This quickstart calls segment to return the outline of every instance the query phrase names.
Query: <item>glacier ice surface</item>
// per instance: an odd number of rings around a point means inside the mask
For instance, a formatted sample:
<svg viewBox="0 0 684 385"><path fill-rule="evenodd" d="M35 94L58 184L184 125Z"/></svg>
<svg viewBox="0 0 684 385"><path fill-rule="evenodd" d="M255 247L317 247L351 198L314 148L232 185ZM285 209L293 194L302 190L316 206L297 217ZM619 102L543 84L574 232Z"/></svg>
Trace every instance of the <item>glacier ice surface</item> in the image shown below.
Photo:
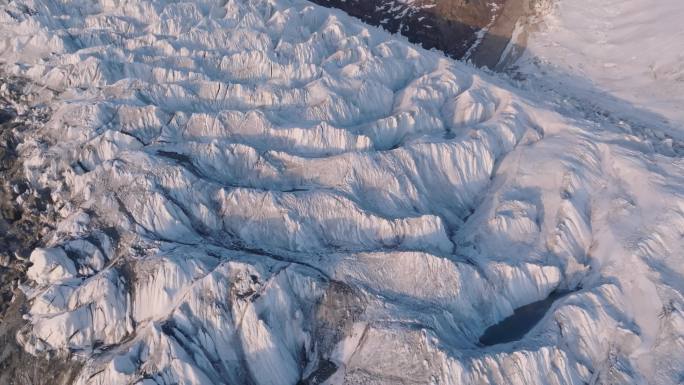
<svg viewBox="0 0 684 385"><path fill-rule="evenodd" d="M491 384L677 383L683 375L684 342L682 236L684 213L682 159L660 151L650 139L552 110L534 93L517 90L505 82L331 10L301 0L155 1L81 1L21 0L4 5L0 15L2 70L57 93L49 101L53 113L39 131L27 133L20 150L29 182L49 189L61 217L43 247L33 251L25 291L30 298L29 327L17 337L30 353L67 352L84 363L75 384L295 384L302 380L332 384L386 383ZM513 314L516 308L545 299L553 292L579 289L554 303L536 326L520 340L484 348L477 342L486 329Z"/></svg>

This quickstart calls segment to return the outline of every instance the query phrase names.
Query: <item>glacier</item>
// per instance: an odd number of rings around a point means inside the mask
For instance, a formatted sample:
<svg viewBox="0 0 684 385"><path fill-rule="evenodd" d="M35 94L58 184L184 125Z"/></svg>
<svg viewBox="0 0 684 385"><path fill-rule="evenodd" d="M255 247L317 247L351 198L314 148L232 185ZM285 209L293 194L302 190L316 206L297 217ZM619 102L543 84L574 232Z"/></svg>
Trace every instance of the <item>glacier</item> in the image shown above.
<svg viewBox="0 0 684 385"><path fill-rule="evenodd" d="M676 0L660 0L656 2L637 0L618 2L607 0L590 1L586 0L570 1L540 1L539 16L529 18L527 28L523 28L525 23L520 23L518 43L527 47L526 52L513 64L515 71L530 79L533 88L550 88L570 99L577 99L580 103L588 98L593 106L631 121L648 120L642 124L648 127L656 125L667 134L681 140L681 127L684 122L684 115L680 107L684 101L684 67L682 60L684 49L684 31L680 26L684 8L684 3ZM542 72L553 76L538 76ZM527 34L524 29L535 30ZM593 95L587 91L593 89Z"/></svg>
<svg viewBox="0 0 684 385"><path fill-rule="evenodd" d="M684 236L684 166L679 143L663 135L641 135L618 124L594 121L533 90L519 89L504 77L489 74L330 9L303 0L151 1L17 0L1 6L0 31L1 72L26 81L24 98L12 105L20 116L40 107L48 110L32 129L17 132L22 172L31 189L16 198L23 202L34 191L48 191L55 224L28 256L31 264L19 289L27 299L26 325L15 336L22 349L35 356L61 357L81 364L72 383L81 385L228 384L677 384L684 378ZM484 347L479 341L484 332L526 305L540 301L559 291L572 292L553 303L540 321L519 340Z"/></svg>

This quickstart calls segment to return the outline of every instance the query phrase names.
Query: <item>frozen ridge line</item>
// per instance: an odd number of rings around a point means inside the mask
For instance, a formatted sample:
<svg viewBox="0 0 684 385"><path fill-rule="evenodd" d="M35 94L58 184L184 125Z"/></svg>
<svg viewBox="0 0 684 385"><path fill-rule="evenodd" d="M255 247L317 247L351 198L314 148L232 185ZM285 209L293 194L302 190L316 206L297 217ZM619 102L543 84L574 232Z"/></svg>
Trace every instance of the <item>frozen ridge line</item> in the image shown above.
<svg viewBox="0 0 684 385"><path fill-rule="evenodd" d="M29 78L40 89L50 89L51 117L38 131L27 132L19 149L29 182L49 189L60 219L42 247L31 252L30 280L21 287L30 299L29 328L16 337L31 354L68 354L84 363L75 384L559 384L674 384L684 378L683 245L684 211L682 158L671 154L671 142L641 139L612 127L558 114L499 81L434 52L425 51L335 11L298 0L232 0L221 2L98 2L18 1L2 6L0 49L4 72ZM520 341L484 348L476 342L485 329L512 314L514 309L566 289L581 289L555 303L538 325Z"/></svg>

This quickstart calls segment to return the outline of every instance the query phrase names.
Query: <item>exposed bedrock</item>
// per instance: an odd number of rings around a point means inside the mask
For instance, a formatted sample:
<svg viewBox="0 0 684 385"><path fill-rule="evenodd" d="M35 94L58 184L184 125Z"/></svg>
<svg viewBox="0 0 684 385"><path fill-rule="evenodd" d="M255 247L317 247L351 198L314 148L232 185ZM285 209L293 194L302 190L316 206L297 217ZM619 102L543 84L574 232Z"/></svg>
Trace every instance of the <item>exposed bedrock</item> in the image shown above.
<svg viewBox="0 0 684 385"><path fill-rule="evenodd" d="M486 27L494 21L504 0L489 1L483 0L423 0L407 1L385 0L313 0L317 4L338 8L372 25L381 26L391 32L403 34L412 42L421 44L425 49L435 48L444 52L449 56L461 59L478 40L477 32Z"/></svg>
<svg viewBox="0 0 684 385"><path fill-rule="evenodd" d="M408 1L386 0L313 0L313 2L324 6L337 8L372 25L380 26L393 33L400 33L413 43L417 43L428 49L434 48L453 58L470 60L477 66L487 67L493 70L502 70L523 52L526 44L527 24L536 13L540 2L545 4L548 0L416 0Z"/></svg>

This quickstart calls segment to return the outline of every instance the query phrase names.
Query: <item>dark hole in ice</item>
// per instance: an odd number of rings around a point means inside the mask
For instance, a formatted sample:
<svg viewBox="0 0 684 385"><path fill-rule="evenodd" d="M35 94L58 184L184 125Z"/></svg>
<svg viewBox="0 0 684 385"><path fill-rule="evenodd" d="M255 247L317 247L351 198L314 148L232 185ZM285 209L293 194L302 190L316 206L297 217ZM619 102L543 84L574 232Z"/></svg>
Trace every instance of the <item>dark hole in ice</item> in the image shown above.
<svg viewBox="0 0 684 385"><path fill-rule="evenodd" d="M14 120L15 115L12 111L4 110L5 109L0 109L0 124L2 124L11 121L13 118Z"/></svg>
<svg viewBox="0 0 684 385"><path fill-rule="evenodd" d="M316 385L321 384L329 378L335 373L337 369L337 365L331 361L324 359L319 363L319 365L316 369L308 378L300 380L297 385Z"/></svg>
<svg viewBox="0 0 684 385"><path fill-rule="evenodd" d="M514 310L514 314L506 318L500 322L487 328L479 340L480 344L484 346L488 346L520 340L541 320L555 301L573 292L569 290L555 290L547 298L525 305Z"/></svg>

